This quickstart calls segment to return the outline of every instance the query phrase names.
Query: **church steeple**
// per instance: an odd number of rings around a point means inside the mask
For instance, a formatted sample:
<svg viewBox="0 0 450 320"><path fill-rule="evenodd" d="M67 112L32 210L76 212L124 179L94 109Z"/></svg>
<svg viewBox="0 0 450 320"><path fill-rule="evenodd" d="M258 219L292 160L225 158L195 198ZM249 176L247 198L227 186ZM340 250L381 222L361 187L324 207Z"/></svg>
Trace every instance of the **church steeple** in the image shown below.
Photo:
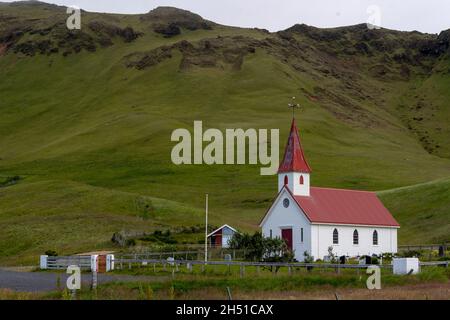
<svg viewBox="0 0 450 320"><path fill-rule="evenodd" d="M285 151L284 157L279 167L278 172L279 190L286 185L294 195L303 196L309 196L310 192L310 177L311 169L305 157L301 144L295 119L293 118L290 132Z"/></svg>
<svg viewBox="0 0 450 320"><path fill-rule="evenodd" d="M278 173L294 172L311 173L311 169L306 160L301 144L295 119L294 117L292 121L289 137L285 150L284 158L279 167Z"/></svg>

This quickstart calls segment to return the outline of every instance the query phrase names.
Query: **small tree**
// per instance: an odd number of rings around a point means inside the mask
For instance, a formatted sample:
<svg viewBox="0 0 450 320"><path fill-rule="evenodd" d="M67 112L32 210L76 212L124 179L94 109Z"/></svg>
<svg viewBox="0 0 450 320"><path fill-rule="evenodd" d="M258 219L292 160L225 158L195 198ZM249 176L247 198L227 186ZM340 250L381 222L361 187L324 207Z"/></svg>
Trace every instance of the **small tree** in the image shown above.
<svg viewBox="0 0 450 320"><path fill-rule="evenodd" d="M245 250L244 256L245 260L254 261L277 262L286 262L294 260L294 255L288 248L284 240L277 238L266 238L259 232L252 235L235 233L229 243L231 249Z"/></svg>
<svg viewBox="0 0 450 320"><path fill-rule="evenodd" d="M307 263L311 263L313 262L313 258L309 253L308 251L305 251L303 255L304 255L304 262Z"/></svg>

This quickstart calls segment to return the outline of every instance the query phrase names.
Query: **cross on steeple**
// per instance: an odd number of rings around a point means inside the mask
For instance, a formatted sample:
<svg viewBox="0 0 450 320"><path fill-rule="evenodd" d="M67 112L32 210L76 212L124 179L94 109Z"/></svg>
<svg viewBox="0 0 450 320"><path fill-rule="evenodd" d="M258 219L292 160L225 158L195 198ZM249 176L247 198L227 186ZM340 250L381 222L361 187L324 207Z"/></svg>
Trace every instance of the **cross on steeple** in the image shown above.
<svg viewBox="0 0 450 320"><path fill-rule="evenodd" d="M287 107L292 108L292 116L294 120L295 117L295 109L300 109L300 105L297 103L295 103L295 101L296 97L292 97L292 102L287 105L289 106Z"/></svg>

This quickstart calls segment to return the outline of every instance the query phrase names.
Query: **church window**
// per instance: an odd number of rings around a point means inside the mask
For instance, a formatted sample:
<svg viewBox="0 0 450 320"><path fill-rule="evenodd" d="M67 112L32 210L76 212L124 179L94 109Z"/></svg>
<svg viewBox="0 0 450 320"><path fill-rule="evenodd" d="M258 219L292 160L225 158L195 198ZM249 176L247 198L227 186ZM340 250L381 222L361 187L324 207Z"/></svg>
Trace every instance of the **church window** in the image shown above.
<svg viewBox="0 0 450 320"><path fill-rule="evenodd" d="M286 208L288 208L290 203L289 199L287 198L286 197L283 201L283 206Z"/></svg>
<svg viewBox="0 0 450 320"><path fill-rule="evenodd" d="M272 234L272 229L270 229L270 237L271 239L273 235Z"/></svg>
<svg viewBox="0 0 450 320"><path fill-rule="evenodd" d="M305 242L304 241L304 230L302 227L300 231L301 232L300 236L301 234L301 243Z"/></svg>
<svg viewBox="0 0 450 320"><path fill-rule="evenodd" d="M354 245L358 245L359 243L359 235L357 230L355 229L353 233L353 243Z"/></svg>
<svg viewBox="0 0 450 320"><path fill-rule="evenodd" d="M333 244L339 244L339 234L337 229L334 229L333 234Z"/></svg>
<svg viewBox="0 0 450 320"><path fill-rule="evenodd" d="M374 230L373 235L373 245L378 245L378 234L377 230Z"/></svg>
<svg viewBox="0 0 450 320"><path fill-rule="evenodd" d="M287 174L284 178L284 185L288 185L288 177Z"/></svg>
<svg viewBox="0 0 450 320"><path fill-rule="evenodd" d="M303 175L301 175L299 181L300 185L303 185L304 183L304 179Z"/></svg>

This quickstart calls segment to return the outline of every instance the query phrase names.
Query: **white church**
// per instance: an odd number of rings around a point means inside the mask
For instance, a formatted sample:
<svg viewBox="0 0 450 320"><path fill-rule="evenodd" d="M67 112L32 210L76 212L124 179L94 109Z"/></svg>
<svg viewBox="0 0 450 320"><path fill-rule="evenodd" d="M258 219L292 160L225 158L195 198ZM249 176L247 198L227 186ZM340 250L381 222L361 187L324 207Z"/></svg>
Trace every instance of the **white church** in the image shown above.
<svg viewBox="0 0 450 320"><path fill-rule="evenodd" d="M385 253L397 253L397 230L401 227L373 192L314 187L310 187L311 169L307 162L302 149L295 119L293 119L284 157L278 171L278 195L262 220L260 226L265 237L278 237L284 239L290 249L294 252L296 260L303 261L305 252L315 259L325 259L328 255L328 248L332 246L334 255L352 257Z"/></svg>

